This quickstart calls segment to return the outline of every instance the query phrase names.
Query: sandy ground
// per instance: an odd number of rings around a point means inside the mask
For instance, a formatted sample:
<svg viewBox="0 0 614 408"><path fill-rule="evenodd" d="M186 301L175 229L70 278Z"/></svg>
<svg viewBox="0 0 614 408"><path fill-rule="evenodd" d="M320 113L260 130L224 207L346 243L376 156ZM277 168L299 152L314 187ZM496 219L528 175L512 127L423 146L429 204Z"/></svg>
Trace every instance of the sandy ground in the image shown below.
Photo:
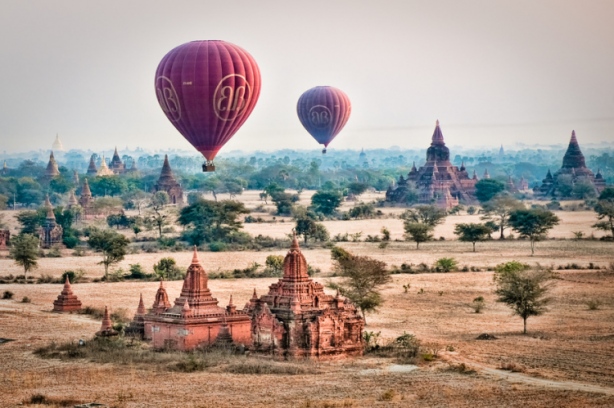
<svg viewBox="0 0 614 408"><path fill-rule="evenodd" d="M494 301L492 273L484 270L509 259L554 266L570 264L608 266L614 259L614 244L591 240L573 241L571 231L591 232L594 212L558 212L563 221L550 235L561 239L539 242L533 258L527 241L491 241L477 244L477 252L471 252L471 245L451 240L454 223L478 221L478 216L451 216L435 232L447 240L422 244L418 251L411 242L393 242L384 250L375 243L340 243L349 251L383 260L389 265L432 263L440 257L454 257L460 264L481 268L482 272L436 274L396 275L383 291L385 303L378 313L368 315L366 331L381 332L382 342L408 332L416 335L426 347L439 351L438 358L415 369L398 367L393 360L368 356L343 361L314 363L318 373L291 376L230 374L216 372L174 373L152 366L100 364L84 361L42 360L31 353L37 348L51 343L90 338L101 323L83 315L51 313L52 303L61 290L59 284L0 285L0 292L14 291L14 300L0 300L0 337L14 340L0 345L0 407L13 407L37 393L56 398L71 398L84 402L98 401L116 407L359 407L385 406L492 407L527 407L560 406L571 407L614 406L614 272L604 270L563 270L552 295L554 299L547 314L528 319L529 335L521 335L522 319L512 316L509 309ZM72 285L75 293L86 306L109 307L113 312L123 308L132 316L142 293L147 307L152 303L158 282L122 282L118 283L84 283ZM101 257L91 253L83 257L72 257L67 249L62 258L42 258L33 275L49 274L57 277L66 270L84 269L88 278L102 277ZM232 293L235 305L247 303L254 288L261 295L275 279L209 280L211 291L223 307ZM268 254L284 254L286 250L224 253L200 252L200 259L208 272L244 267L253 262L263 264ZM378 234L384 224L392 231L392 239L401 239L402 225L399 219L384 218L375 220L325 222L332 235L340 233ZM183 269L192 260L190 252L131 254L118 266L126 270L130 264L141 263L148 271L161 257L172 256ZM309 263L323 271L316 279L326 284L331 268L330 251L320 248L303 250ZM246 230L276 237L289 233L292 223L246 224ZM0 252L0 275L21 274L21 269ZM470 302L480 295L487 300L483 313L475 314ZM171 301L179 295L182 282L166 282ZM251 208L261 205L257 196L243 196ZM490 333L498 338L490 341L475 340L480 333ZM587 301L600 302L599 310L588 310ZM500 369L514 364L516 373ZM464 363L469 372L453 369ZM20 303L24 295L32 299L32 303ZM400 213L400 209L386 209L386 214ZM406 294L402 285L411 285ZM262 213L269 220L274 216Z"/></svg>

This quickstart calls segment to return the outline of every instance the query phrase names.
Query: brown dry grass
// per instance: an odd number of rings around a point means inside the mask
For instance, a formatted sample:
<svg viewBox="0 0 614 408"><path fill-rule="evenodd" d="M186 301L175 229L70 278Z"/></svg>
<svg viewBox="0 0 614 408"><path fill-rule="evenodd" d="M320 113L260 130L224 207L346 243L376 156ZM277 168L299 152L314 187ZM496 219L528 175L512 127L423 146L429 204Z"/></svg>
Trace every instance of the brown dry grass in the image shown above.
<svg viewBox="0 0 614 408"><path fill-rule="evenodd" d="M440 406L471 407L614 406L614 273L603 270L563 270L554 292L554 301L548 314L528 319L529 336L521 336L522 321L494 299L491 272L396 275L383 292L386 302L378 314L368 315L368 331L381 331L383 338L393 338L406 331L414 334L428 347L439 350L439 358L413 372L395 373L385 370L393 362L388 359L367 357L335 362L319 362L316 372L289 376L237 374L214 372L178 373L156 366L99 364L83 361L64 361L37 358L32 351L53 341L62 342L90 338L101 323L81 314L51 314L52 304L62 285L0 285L0 289L15 292L14 300L0 300L0 336L15 340L0 345L0 406L14 406L40 393L50 400L100 401L116 407L274 407L278 406L299 407ZM412 243L392 242L385 251L370 243L342 243L349 251L383 260L389 264L432 262L443 256L453 256L462 265L486 268L511 259L557 265L594 263L606 267L613 259L613 243L594 241L548 240L537 244L536 256L531 258L527 241L479 242L476 253L470 252L470 244L447 240L423 244L417 251ZM135 311L140 292L149 306L159 284L154 282L80 283L72 287L84 305ZM247 279L239 280L211 280L208 285L223 306L231 295L238 306L248 301L254 287L261 295L275 279ZM103 276L98 256L43 258L34 274L60 275L64 270L83 268L90 278ZM286 251L247 252L199 254L206 270L241 268L254 261L262 264L269 253L282 254ZM382 225L390 227L394 238L400 238L400 220L387 218L380 220L327 222L330 232L363 231L364 235L378 233ZM571 231L590 230L592 212L558 213L564 221L552 235L571 239ZM183 268L189 264L191 253L132 254L119 266L125 269L132 263L140 263L148 269L163 256L173 256ZM328 273L331 266L328 249L304 250L308 262ZM291 223L259 224L266 235L287 234ZM451 216L436 234L449 234L452 223L473 220L467 216ZM22 273L9 259L0 259L0 275ZM482 295L487 305L481 314L474 313L470 302ZM166 282L171 301L179 294L182 282ZM498 340L482 341L474 339L481 333L494 334ZM599 301L599 310L588 310L588 301ZM500 367L513 368L516 373L497 371ZM25 295L32 299L30 304L19 303ZM405 294L402 286L409 283L412 287ZM257 195L249 205L259 205Z"/></svg>

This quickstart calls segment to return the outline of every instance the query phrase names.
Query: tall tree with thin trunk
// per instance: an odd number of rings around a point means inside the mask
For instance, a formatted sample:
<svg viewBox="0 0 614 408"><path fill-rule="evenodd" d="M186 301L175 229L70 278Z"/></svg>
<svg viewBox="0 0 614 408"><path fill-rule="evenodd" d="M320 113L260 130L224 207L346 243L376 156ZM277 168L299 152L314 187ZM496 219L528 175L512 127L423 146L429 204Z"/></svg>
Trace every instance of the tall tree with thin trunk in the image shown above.
<svg viewBox="0 0 614 408"><path fill-rule="evenodd" d="M492 221L497 225L500 232L500 239L505 239L504 231L509 225L509 217L512 211L526 208L523 203L506 193L500 193L489 201L483 204L484 216L481 217L482 220L488 220Z"/></svg>
<svg viewBox="0 0 614 408"><path fill-rule="evenodd" d="M27 273L33 269L38 267L37 261L39 248L39 238L31 234L20 234L11 239L11 245L10 254L16 264L22 266L24 269L24 276L25 282L27 285Z"/></svg>
<svg viewBox="0 0 614 408"><path fill-rule="evenodd" d="M516 210L511 213L509 219L509 223L512 228L519 233L521 237L529 239L531 244L531 256L534 255L535 242L546 235L549 230L559 223L560 219L551 211L540 208L535 208L531 209L526 209Z"/></svg>
<svg viewBox="0 0 614 408"><path fill-rule="evenodd" d="M108 276L108 270L109 266L117 263L123 260L127 252L129 240L123 235L111 230L94 230L89 233L88 245L93 249L102 253L103 259L99 264L104 265L105 271L105 280Z"/></svg>
<svg viewBox="0 0 614 408"><path fill-rule="evenodd" d="M459 236L459 240L465 242L471 242L473 245L473 252L475 252L475 246L476 242L486 240L491 231L489 227L483 224L473 223L460 223L456 224L454 233Z"/></svg>

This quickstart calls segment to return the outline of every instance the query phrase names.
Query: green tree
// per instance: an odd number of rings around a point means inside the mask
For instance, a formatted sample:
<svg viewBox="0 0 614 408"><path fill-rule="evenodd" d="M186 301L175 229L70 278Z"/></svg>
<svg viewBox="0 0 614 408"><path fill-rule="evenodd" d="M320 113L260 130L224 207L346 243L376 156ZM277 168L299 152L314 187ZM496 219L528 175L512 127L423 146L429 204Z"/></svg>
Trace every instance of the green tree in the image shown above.
<svg viewBox="0 0 614 408"><path fill-rule="evenodd" d="M150 219L153 224L157 227L159 233L159 237L162 237L162 227L168 224L168 216L163 213L164 206L168 205L170 201L169 195L164 191L158 191L153 194L151 200L151 207L152 211L150 215Z"/></svg>
<svg viewBox="0 0 614 408"><path fill-rule="evenodd" d="M109 266L117 263L123 260L127 252L129 241L126 237L112 230L102 230L94 229L89 232L88 244L94 250L102 253L103 259L99 264L104 265L105 271L105 280L108 276L108 270Z"/></svg>
<svg viewBox="0 0 614 408"><path fill-rule="evenodd" d="M511 212L509 219L509 225L523 237L529 239L531 244L531 254L533 257L535 241L539 239L546 234L552 228L559 223L559 218L551 211L540 208L536 208L532 209L522 209Z"/></svg>
<svg viewBox="0 0 614 408"><path fill-rule="evenodd" d="M405 220L404 223L405 236L406 240L412 240L416 242L416 248L419 249L419 244L423 242L427 242L428 240L432 239L433 235L431 233L432 227L426 224Z"/></svg>
<svg viewBox="0 0 614 408"><path fill-rule="evenodd" d="M39 229L43 222L45 217L43 212L29 210L27 211L21 211L16 217L18 221L21 225L21 234L37 234Z"/></svg>
<svg viewBox="0 0 614 408"><path fill-rule="evenodd" d="M154 271L158 277L167 280L173 280L182 279L184 276L182 271L178 267L174 258L170 257L161 258L158 263L153 266Z"/></svg>
<svg viewBox="0 0 614 408"><path fill-rule="evenodd" d="M338 283L329 283L329 287L337 290L355 304L362 314L366 325L366 313L375 312L380 305L383 304L383 298L380 292L380 287L391 281L390 272L388 271L384 262L364 256L356 256L344 250L340 251L334 249L330 251L334 262L334 268L336 272L343 279Z"/></svg>
<svg viewBox="0 0 614 408"><path fill-rule="evenodd" d="M14 260L15 264L24 267L24 275L25 281L27 284L27 273L38 266L37 262L39 246L39 238L34 235L25 233L22 233L11 239L10 255Z"/></svg>
<svg viewBox="0 0 614 408"><path fill-rule="evenodd" d="M482 179L477 182L475 186L476 191L475 194L477 199L482 203L489 201L498 194L505 190L505 186L502 182L492 179Z"/></svg>
<svg viewBox="0 0 614 408"><path fill-rule="evenodd" d="M316 223L313 219L305 217L306 218L300 218L296 220L295 230L297 235L301 236L302 235L304 239L305 245L310 237L315 234L316 230Z"/></svg>
<svg viewBox="0 0 614 408"><path fill-rule="evenodd" d="M202 243L218 241L223 242L229 242L230 236L238 231L242 228L242 223L238 220L241 214L249 214L243 203L230 200L215 201L200 199L195 203L181 209L178 222L183 226L188 228L183 237L194 245L201 245Z"/></svg>
<svg viewBox="0 0 614 408"><path fill-rule="evenodd" d="M529 266L515 261L498 265L495 269L494 279L496 286L495 293L497 296L497 301L507 304L512 310L514 314L519 316L523 319L524 327L523 333L527 334L527 319L532 316L539 316L547 311L546 306L550 303L551 299L546 296L553 286L554 275L551 270L540 268L530 269Z"/></svg>
<svg viewBox="0 0 614 408"><path fill-rule="evenodd" d="M352 182L347 185L348 193L355 195L353 196L358 196L364 193L369 187L370 186L366 183L360 182Z"/></svg>
<svg viewBox="0 0 614 408"><path fill-rule="evenodd" d="M505 239L504 230L509 226L508 222L511 212L517 210L526 208L522 202L507 194L503 193L495 196L489 201L483 204L484 215L481 219L495 222L500 232L500 239Z"/></svg>
<svg viewBox="0 0 614 408"><path fill-rule="evenodd" d="M270 276L281 276L283 272L284 257L280 255L269 255L266 259L265 264L266 268L270 271Z"/></svg>
<svg viewBox="0 0 614 408"><path fill-rule="evenodd" d="M316 212L324 214L325 216L329 216L333 214L337 208L341 205L342 199L342 195L337 191L317 191L311 198L311 202L312 206Z"/></svg>
<svg viewBox="0 0 614 408"><path fill-rule="evenodd" d="M273 201L277 208L277 215L291 215L294 203L298 201L298 195L281 192L277 192L271 196Z"/></svg>
<svg viewBox="0 0 614 408"><path fill-rule="evenodd" d="M475 223L460 223L455 225L454 233L459 236L459 240L463 242L471 242L473 245L473 252L475 252L475 246L476 242L485 240L491 232L491 229L487 226L483 224Z"/></svg>
<svg viewBox="0 0 614 408"><path fill-rule="evenodd" d="M432 228L444 222L447 214L445 210L433 205L419 205L405 211L401 216L402 219L411 223L420 223L428 226Z"/></svg>
<svg viewBox="0 0 614 408"><path fill-rule="evenodd" d="M601 193L598 201L594 208L598 218L600 221L594 224L592 227L598 229L611 233L614 239L614 187L606 187Z"/></svg>

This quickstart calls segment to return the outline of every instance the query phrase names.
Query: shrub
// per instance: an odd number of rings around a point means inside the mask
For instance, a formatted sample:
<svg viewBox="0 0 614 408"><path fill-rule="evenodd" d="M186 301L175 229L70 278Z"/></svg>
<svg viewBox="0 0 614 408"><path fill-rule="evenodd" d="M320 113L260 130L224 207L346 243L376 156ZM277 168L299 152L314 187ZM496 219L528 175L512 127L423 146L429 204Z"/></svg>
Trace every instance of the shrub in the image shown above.
<svg viewBox="0 0 614 408"><path fill-rule="evenodd" d="M56 258L62 257L61 250L60 252L60 247L56 245L54 245L47 253L46 255L47 257Z"/></svg>
<svg viewBox="0 0 614 408"><path fill-rule="evenodd" d="M598 300L594 299L590 299L585 302L586 306L587 304L588 310L594 311L592 310L598 310L602 304L602 302Z"/></svg>
<svg viewBox="0 0 614 408"><path fill-rule="evenodd" d="M3 292L2 299L12 299L14 295L14 293L10 291L7 290Z"/></svg>
<svg viewBox="0 0 614 408"><path fill-rule="evenodd" d="M439 259L435 262L434 267L435 271L440 272L449 272L455 270L456 270L458 264L456 260L453 258L448 258L444 257Z"/></svg>
<svg viewBox="0 0 614 408"><path fill-rule="evenodd" d="M268 255L265 262L266 267L265 271L269 273L271 277L281 276L283 271L283 267L284 257L280 255Z"/></svg>
<svg viewBox="0 0 614 408"><path fill-rule="evenodd" d="M386 391L380 396L380 400L383 401L392 401L396 395L396 391L392 389L390 389Z"/></svg>
<svg viewBox="0 0 614 408"><path fill-rule="evenodd" d="M211 242L209 245L209 250L212 252L222 252L227 250L228 249L228 245L226 243L217 241L215 242Z"/></svg>
<svg viewBox="0 0 614 408"><path fill-rule="evenodd" d="M76 247L73 252L72 255L78 257L80 257L85 256L86 252L85 248L81 247Z"/></svg>
<svg viewBox="0 0 614 408"><path fill-rule="evenodd" d="M473 301L472 306L476 314L477 313L481 313L481 311L484 307L485 305L485 301L483 297L481 296L477 296Z"/></svg>
<svg viewBox="0 0 614 408"><path fill-rule="evenodd" d="M25 296L24 296L21 301L21 303L31 303L31 299L29 297Z"/></svg>
<svg viewBox="0 0 614 408"><path fill-rule="evenodd" d="M70 284L77 283L78 283L82 281L85 274L85 272L83 269L79 269L75 271L69 270L64 272L59 283L64 283L66 279L67 275L69 280Z"/></svg>
<svg viewBox="0 0 614 408"><path fill-rule="evenodd" d="M129 274L126 275L124 279L137 280L149 279L153 277L153 274L147 274L143 268L139 263L135 264L130 264Z"/></svg>

